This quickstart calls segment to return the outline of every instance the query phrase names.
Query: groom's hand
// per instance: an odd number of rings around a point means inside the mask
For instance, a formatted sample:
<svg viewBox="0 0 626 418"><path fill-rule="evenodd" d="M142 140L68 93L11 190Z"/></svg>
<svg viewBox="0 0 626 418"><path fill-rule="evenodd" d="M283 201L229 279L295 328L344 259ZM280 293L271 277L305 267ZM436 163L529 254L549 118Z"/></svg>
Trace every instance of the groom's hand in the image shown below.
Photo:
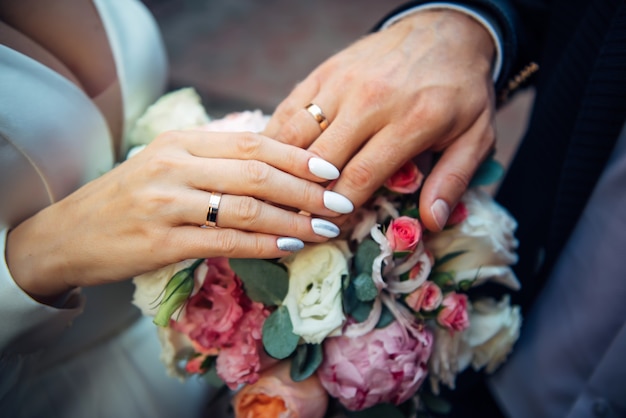
<svg viewBox="0 0 626 418"><path fill-rule="evenodd" d="M369 35L324 62L302 81L278 107L264 133L281 141L307 148L343 170L333 190L343 194L359 207L393 174L409 159L427 150L441 151L442 155L423 185L420 200L420 213L425 226L432 230L440 230L445 224L449 213L466 189L474 172L494 146L495 134L493 123L495 111L491 66L495 49L491 37L482 25L462 13L446 10L419 12L403 19L389 28ZM317 104L329 124L325 131L323 119L319 124L314 116L316 109L306 110L309 103Z"/></svg>

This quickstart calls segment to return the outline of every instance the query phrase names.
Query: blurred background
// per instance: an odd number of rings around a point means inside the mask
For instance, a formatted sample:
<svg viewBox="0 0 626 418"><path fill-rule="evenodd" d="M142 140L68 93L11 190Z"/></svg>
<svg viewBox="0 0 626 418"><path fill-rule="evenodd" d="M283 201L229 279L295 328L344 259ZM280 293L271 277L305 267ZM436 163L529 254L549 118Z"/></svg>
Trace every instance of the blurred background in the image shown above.
<svg viewBox="0 0 626 418"><path fill-rule="evenodd" d="M161 29L170 61L170 89L191 86L199 92L210 117L220 117L229 112L250 109L260 109L269 114L291 90L295 84L327 58L367 33L382 17L405 0L267 0L142 0L154 15ZM509 162L527 123L528 109L533 97L532 90L520 94L500 110L497 117L498 141L496 158L505 165Z"/></svg>

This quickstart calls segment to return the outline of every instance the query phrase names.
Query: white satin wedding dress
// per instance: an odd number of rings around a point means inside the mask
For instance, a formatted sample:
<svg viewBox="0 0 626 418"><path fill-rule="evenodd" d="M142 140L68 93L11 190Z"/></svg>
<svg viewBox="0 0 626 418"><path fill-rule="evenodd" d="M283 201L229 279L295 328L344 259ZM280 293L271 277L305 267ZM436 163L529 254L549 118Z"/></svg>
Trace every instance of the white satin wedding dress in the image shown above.
<svg viewBox="0 0 626 418"><path fill-rule="evenodd" d="M0 44L0 214L0 338L0 417L197 417L208 398L210 389L203 381L191 380L184 383L168 376L159 360L160 349L154 325L131 305L132 287L131 282L86 289L73 295L58 309L35 302L14 283L4 259L7 230L51 203L59 200L90 180L111 169L114 163L113 142L104 117L90 98L73 83L49 68L13 49ZM157 26L147 10L138 0L93 0L104 26L114 58L123 100L124 131L128 129L144 110L162 94L166 78L166 58Z"/></svg>

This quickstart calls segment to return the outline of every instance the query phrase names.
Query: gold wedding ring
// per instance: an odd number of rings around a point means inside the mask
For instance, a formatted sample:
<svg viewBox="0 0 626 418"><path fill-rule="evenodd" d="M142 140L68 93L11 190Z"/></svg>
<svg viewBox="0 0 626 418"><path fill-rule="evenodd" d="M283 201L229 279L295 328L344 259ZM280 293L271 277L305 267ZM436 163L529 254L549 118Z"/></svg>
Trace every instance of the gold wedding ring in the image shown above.
<svg viewBox="0 0 626 418"><path fill-rule="evenodd" d="M217 227L217 217L222 194L218 192L212 192L209 199L209 206L206 218L205 226L210 227Z"/></svg>
<svg viewBox="0 0 626 418"><path fill-rule="evenodd" d="M323 131L330 125L328 120L319 106L313 103L308 104L305 109L314 117L316 121L319 125L322 131Z"/></svg>

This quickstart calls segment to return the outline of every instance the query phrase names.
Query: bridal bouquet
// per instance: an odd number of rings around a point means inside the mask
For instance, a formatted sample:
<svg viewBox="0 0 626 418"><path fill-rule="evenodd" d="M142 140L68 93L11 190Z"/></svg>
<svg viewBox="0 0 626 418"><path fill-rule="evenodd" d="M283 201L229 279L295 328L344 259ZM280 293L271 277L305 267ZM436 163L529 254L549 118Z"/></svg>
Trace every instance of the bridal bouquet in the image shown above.
<svg viewBox="0 0 626 418"><path fill-rule="evenodd" d="M511 306L507 292L519 289L519 282L509 267L516 262L515 220L486 193L477 187L492 180L499 167L491 160L480 168L471 187L454 209L444 230L433 234L421 226L417 205L421 182L430 162L425 157L406 163L367 204L353 214L337 239L309 246L280 260L229 259L221 258L190 260L136 277L134 303L155 321L162 345L162 359L169 373L184 378L198 374L216 379L233 390L232 405L236 417L323 417L329 414L356 416L418 416L426 411L445 412L447 406L436 398L442 384L454 389L456 375L469 367L491 373L504 361L518 337L521 321L519 306ZM261 131L268 119L260 111L235 113L211 122L192 89L185 89L165 95L141 119L134 130L135 146L147 143L161 130L185 128L227 131ZM483 297L476 291L488 281L507 291L499 299Z"/></svg>

